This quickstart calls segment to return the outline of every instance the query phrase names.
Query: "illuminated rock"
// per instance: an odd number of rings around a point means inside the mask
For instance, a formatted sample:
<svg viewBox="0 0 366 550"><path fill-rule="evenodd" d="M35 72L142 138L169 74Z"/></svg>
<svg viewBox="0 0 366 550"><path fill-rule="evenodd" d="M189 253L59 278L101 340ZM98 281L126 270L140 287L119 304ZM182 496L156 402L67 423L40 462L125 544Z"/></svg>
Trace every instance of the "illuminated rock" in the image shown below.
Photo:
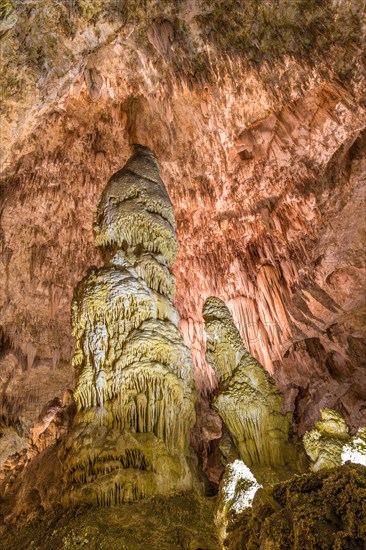
<svg viewBox="0 0 366 550"><path fill-rule="evenodd" d="M347 464L336 468L308 473L257 491L251 508L245 509L243 513L234 517L230 524L224 546L225 550L258 549L284 550L297 548L301 549L330 548L365 548L366 538L366 513L365 509L366 489L366 468L357 464Z"/></svg>
<svg viewBox="0 0 366 550"><path fill-rule="evenodd" d="M337 412L329 408L320 409L321 421L316 422L315 429L305 433L303 440L304 444L305 450L311 460L311 470L316 471L326 468L336 467L342 465L342 452L344 444L350 439L347 424L341 415Z"/></svg>
<svg viewBox="0 0 366 550"><path fill-rule="evenodd" d="M218 499L218 508L215 522L219 530L221 540L225 540L227 528L233 520L235 516L247 508L251 507L253 499L257 491L261 486L257 481L248 467L240 460L236 460L226 466L225 473L221 481Z"/></svg>
<svg viewBox="0 0 366 550"><path fill-rule="evenodd" d="M1 210L0 323L20 366L0 389L2 395L21 408L21 428L28 430L47 401L73 385L69 351L73 345L69 319L72 291L88 266L96 263L91 218L106 182L128 156L129 142L147 143L163 162L163 178L174 205L180 249L174 267L178 291L175 303L181 315L196 364L196 380L204 393L212 392L216 379L204 360L202 305L207 296L220 295L231 311L248 349L274 377L295 417L295 427L300 434L312 428L320 406L331 406L343 411L352 430L366 424L364 351L366 331L361 305L364 301L364 216L365 110L363 89L364 65L355 59L362 53L362 17L355 17L347 2L327 2L326 16L317 2L290 3L263 2L263 9L238 10L235 3L215 2L235 36L211 17L204 2L173 2L163 11L156 1L151 9L116 9L117 2L77 2L56 2L45 0L30 3L5 0L5 21L14 13L19 22L3 37L4 81L2 88ZM249 54L245 41L255 51L258 45L248 28L266 33L268 38L259 37L263 56ZM300 35L306 46L294 56L293 47ZM313 39L314 31L327 54L322 56ZM216 48L209 28L211 24L220 38ZM309 62L309 44L316 58L328 63ZM284 28L282 11L295 21ZM269 61L275 38L280 51ZM349 56L343 54L346 28ZM243 43L236 35L236 29L245 35ZM38 363L42 362L43 377L39 376ZM295 31L306 20L308 28Z"/></svg>
<svg viewBox="0 0 366 550"><path fill-rule="evenodd" d="M144 265L145 252L149 252L154 255L151 259L152 263L158 263L169 266L173 263L178 251L173 208L165 187L160 177L159 169L156 159L149 149L141 146L135 146L135 153L127 162L125 166L111 177L101 197L97 212L97 220L94 226L95 234L95 244L105 252L122 252L123 258L135 255L140 266Z"/></svg>
<svg viewBox="0 0 366 550"><path fill-rule="evenodd" d="M174 216L172 206L160 176L157 162L152 152L145 147L135 146L135 151L123 169L113 175L101 197L95 226L96 244L101 248L106 265L99 269L93 267L76 288L72 308L72 326L76 342L73 362L76 369L77 383L75 395L78 410L74 428L67 441L65 463L67 476L73 487L67 500L73 503L87 501L105 505L128 502L156 494L168 494L173 491L190 489L194 483L188 459L190 431L195 421L194 406L195 398L191 357L178 329L179 315L172 303L176 282L168 269L177 253Z"/></svg>
<svg viewBox="0 0 366 550"><path fill-rule="evenodd" d="M350 441L343 446L342 453L342 463L349 461L353 463L357 463L366 466L366 426L358 430L354 437L352 437Z"/></svg>
<svg viewBox="0 0 366 550"><path fill-rule="evenodd" d="M315 429L305 433L303 438L305 450L311 460L311 470L316 471L327 468L337 467L348 461L366 466L366 427L361 427L353 437L350 436L348 427L342 415L336 411L329 408L320 409L321 421L316 422Z"/></svg>
<svg viewBox="0 0 366 550"><path fill-rule="evenodd" d="M250 355L246 349L229 311L223 302L215 297L211 297L206 301L203 312L207 337L206 357L209 364L214 368L219 380L219 391L213 402L213 406L219 413L233 437L243 462L255 472L257 478L263 477L263 472L280 469L295 458L294 450L288 443L288 437L291 414L282 415L283 396L276 388L271 378L257 360ZM262 476L257 476L262 469Z"/></svg>

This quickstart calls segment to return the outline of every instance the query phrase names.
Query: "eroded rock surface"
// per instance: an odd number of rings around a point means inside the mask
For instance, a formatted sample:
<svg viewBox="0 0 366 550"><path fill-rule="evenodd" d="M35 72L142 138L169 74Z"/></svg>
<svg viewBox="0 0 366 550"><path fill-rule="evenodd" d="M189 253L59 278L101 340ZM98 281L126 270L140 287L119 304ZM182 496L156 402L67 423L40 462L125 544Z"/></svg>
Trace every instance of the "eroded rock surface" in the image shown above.
<svg viewBox="0 0 366 550"><path fill-rule="evenodd" d="M281 550L287 548L302 550L319 547L326 550L363 548L366 543L366 467L359 465L348 464L340 467L315 473L304 474L288 481L280 483L267 490L259 489L254 498L252 509L245 509L240 516L236 517L225 542L225 547L231 550L268 548Z"/></svg>
<svg viewBox="0 0 366 550"><path fill-rule="evenodd" d="M261 486L257 481L248 467L240 460L236 460L226 466L224 475L221 481L220 488L218 495L217 508L215 522L218 528L221 541L224 542L226 538L228 529L230 529L229 525L233 522L235 517L246 509L252 506L253 499L257 491Z"/></svg>
<svg viewBox="0 0 366 550"><path fill-rule="evenodd" d="M342 463L349 461L353 463L357 463L366 466L366 428L364 427L359 429L349 442L344 445L342 451Z"/></svg>
<svg viewBox="0 0 366 550"><path fill-rule="evenodd" d="M208 296L217 295L227 303L248 349L274 376L299 434L312 429L321 408L330 407L342 414L353 433L366 423L365 249L365 93L363 1L335 2L250 0L246 2L190 0L141 3L135 0L18 2L2 0L0 30L3 70L0 98L1 119L0 174L0 398L6 426L17 422L26 438L46 403L76 385L71 360L73 349L69 312L74 288L90 264L102 265L93 243L93 214L106 181L129 158L131 142L147 145L157 153L176 218L179 253L172 268L177 280L176 306L180 314L182 334L192 352L196 383L206 403L197 408L201 415L194 439L213 480L219 477L217 451L221 430L206 404L218 381L204 358L202 307Z"/></svg>
<svg viewBox="0 0 366 550"><path fill-rule="evenodd" d="M31 431L31 438L27 440L23 439L23 445L14 453L11 445L8 445L6 459L1 469L0 476L0 486L1 520L6 524L10 524L18 520L28 520L38 516L59 502L65 486L61 462L59 456L64 438L71 428L76 410L72 392L70 390L65 392L62 400L55 398L47 403L36 422Z"/></svg>
<svg viewBox="0 0 366 550"><path fill-rule="evenodd" d="M58 507L47 512L43 517L24 525L14 524L6 531L0 526L1 539L7 550L19 550L19 548L34 548L38 550L74 550L78 548L94 550L145 550L147 545L153 550L185 549L190 550L217 550L220 546L214 522L215 500L201 497L191 492L168 497L159 497L121 505L117 507L108 507L100 508L84 506L78 509L73 508L68 510Z"/></svg>

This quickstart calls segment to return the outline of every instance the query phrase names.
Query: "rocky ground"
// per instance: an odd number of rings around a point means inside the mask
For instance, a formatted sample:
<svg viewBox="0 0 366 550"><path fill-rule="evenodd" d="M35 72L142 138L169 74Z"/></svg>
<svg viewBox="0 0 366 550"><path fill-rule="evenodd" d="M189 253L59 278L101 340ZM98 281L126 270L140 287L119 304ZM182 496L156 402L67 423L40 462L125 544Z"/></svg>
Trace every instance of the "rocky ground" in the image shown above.
<svg viewBox="0 0 366 550"><path fill-rule="evenodd" d="M61 508L52 509L40 520L35 520L25 525L15 526L9 531L2 530L2 547L7 550L17 550L24 548L35 550L73 550L77 549L106 550L142 550L149 548L156 550L186 549L191 550L216 550L220 548L214 521L214 512L215 498L201 498L190 494L186 495L182 494L169 498L157 498L116 507L102 508L83 507L71 509L66 512Z"/></svg>
<svg viewBox="0 0 366 550"><path fill-rule="evenodd" d="M267 548L279 550L290 549L299 550L316 549L353 550L365 548L366 542L366 467L350 464L326 471L298 476L287 482L276 485L269 491L259 490L253 501L253 507L244 511L241 516L233 516L225 547L231 550L251 550Z"/></svg>
<svg viewBox="0 0 366 550"><path fill-rule="evenodd" d="M25 524L21 522L0 528L2 547L7 550L17 550L21 548L36 550L74 550L79 548L97 550L127 550L142 549L217 550L222 547L215 522L215 513L217 509L217 497L198 497L191 493L168 498L162 497L114 507L103 508L80 506L67 511L57 506ZM274 550L319 548L323 550L355 550L364 548L366 543L366 467L359 465L347 464L339 468L296 476L292 480L277 484L270 489L259 489L251 507L238 514L233 511L230 518L224 547L233 550L253 550L266 548Z"/></svg>

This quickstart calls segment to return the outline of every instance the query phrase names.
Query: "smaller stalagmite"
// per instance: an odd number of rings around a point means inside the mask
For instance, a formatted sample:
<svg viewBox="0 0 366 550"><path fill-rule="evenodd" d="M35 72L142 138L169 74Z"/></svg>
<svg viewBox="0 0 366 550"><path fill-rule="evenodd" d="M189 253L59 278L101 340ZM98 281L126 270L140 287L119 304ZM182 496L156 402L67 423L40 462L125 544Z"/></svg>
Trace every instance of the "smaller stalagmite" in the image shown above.
<svg viewBox="0 0 366 550"><path fill-rule="evenodd" d="M158 494L168 494L173 491L191 489L195 482L190 465L189 436L195 419L194 408L195 397L191 356L178 330L179 316L172 303L176 283L169 268L178 252L173 209L160 175L156 158L150 150L136 145L134 153L122 170L113 175L102 194L95 223L95 241L105 258L105 265L99 269L93 267L76 288L72 308L72 325L76 343L73 361L77 377L75 396L78 409L74 427L67 441L65 463L67 476L72 488L66 500L73 503L87 501L107 505L131 501Z"/></svg>
<svg viewBox="0 0 366 550"><path fill-rule="evenodd" d="M255 495L257 491L261 486L257 481L247 466L240 460L235 460L228 464L220 484L220 488L218 498L218 507L215 522L219 530L221 540L225 541L228 529L235 520L237 515L247 508L251 507Z"/></svg>
<svg viewBox="0 0 366 550"><path fill-rule="evenodd" d="M206 346L207 361L212 365L219 379L219 391L213 402L213 406L219 413L233 437L242 459L247 466L252 469L259 481L264 482L291 475L292 464L296 466L296 451L288 441L291 414L282 414L283 395L277 390L273 381L258 361L249 354L235 325L229 311L224 302L215 297L209 297L205 304L203 311L207 341Z"/></svg>
<svg viewBox="0 0 366 550"><path fill-rule="evenodd" d="M360 428L355 436L351 437L345 420L339 412L329 408L320 409L321 420L315 423L315 428L305 433L303 438L305 450L311 460L310 469L315 472L324 469L336 467L348 461L361 464L366 465L366 427Z"/></svg>

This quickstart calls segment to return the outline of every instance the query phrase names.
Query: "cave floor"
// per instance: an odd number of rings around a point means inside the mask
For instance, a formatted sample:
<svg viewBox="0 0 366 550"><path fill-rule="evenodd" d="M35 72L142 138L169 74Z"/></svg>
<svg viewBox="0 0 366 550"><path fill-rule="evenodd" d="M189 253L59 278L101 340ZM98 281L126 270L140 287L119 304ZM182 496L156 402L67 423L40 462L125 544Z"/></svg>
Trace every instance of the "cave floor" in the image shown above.
<svg viewBox="0 0 366 550"><path fill-rule="evenodd" d="M215 497L200 497L191 493L168 497L158 497L145 501L105 508L85 506L66 510L58 506L47 512L39 519L35 519L24 524L7 528L3 527L0 532L1 548L5 550L50 550L82 549L95 550L118 550L161 549L216 550L220 548L214 523Z"/></svg>

